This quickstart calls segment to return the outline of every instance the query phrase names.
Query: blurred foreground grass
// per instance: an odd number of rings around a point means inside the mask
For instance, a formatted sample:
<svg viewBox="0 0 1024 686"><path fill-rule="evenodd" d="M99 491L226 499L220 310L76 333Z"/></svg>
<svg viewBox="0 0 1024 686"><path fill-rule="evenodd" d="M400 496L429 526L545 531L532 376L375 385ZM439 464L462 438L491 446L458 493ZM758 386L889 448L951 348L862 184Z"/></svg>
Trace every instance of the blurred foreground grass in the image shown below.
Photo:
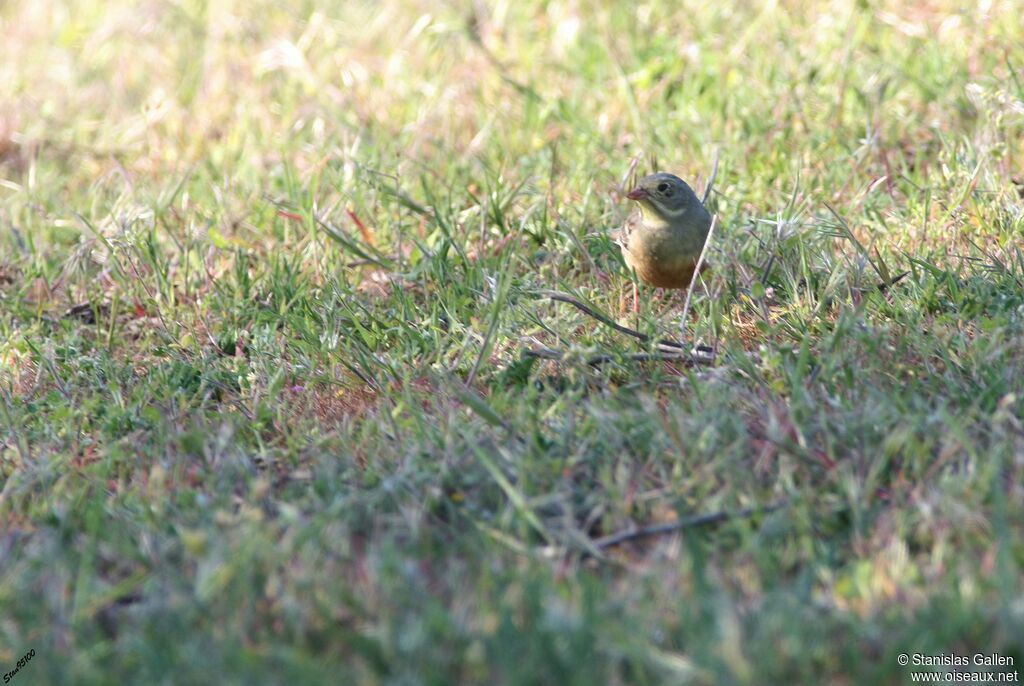
<svg viewBox="0 0 1024 686"><path fill-rule="evenodd" d="M898 653L1000 653L1024 661L1024 425L1024 32L1017 2L525 3L20 1L0 6L0 612L0 673L35 649L13 683L665 684L909 683ZM643 172L666 168L697 184L718 151L722 161L713 203L721 222L687 330L719 353L712 369L628 361L636 345L539 291L564 290L622 317L629 278L606 234L628 211L620 189L634 158ZM599 550L593 540L634 526L784 503L784 508ZM645 292L640 329L674 333L682 299ZM540 345L569 351L563 363L527 361L522 351ZM597 351L622 357L595 369L583 361ZM884 293L875 286L906 270L910 274Z"/></svg>

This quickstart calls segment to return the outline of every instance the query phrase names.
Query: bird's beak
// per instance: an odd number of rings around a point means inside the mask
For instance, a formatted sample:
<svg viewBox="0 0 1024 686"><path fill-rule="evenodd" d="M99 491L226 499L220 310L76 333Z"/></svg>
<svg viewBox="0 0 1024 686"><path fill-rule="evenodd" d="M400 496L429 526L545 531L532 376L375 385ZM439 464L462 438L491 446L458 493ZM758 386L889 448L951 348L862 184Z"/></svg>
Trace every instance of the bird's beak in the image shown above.
<svg viewBox="0 0 1024 686"><path fill-rule="evenodd" d="M640 187L636 187L628 193L626 197L632 200L640 200L649 197L649 193L644 188Z"/></svg>

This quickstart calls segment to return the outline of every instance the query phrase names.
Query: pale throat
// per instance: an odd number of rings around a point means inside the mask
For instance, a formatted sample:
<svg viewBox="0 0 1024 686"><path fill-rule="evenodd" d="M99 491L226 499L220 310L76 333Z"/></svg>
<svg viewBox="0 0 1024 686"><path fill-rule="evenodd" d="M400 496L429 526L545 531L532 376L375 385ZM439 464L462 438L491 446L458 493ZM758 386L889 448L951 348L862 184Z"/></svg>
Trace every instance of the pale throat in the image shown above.
<svg viewBox="0 0 1024 686"><path fill-rule="evenodd" d="M670 223L686 214L686 208L682 207L673 209L653 206L653 203L643 201L639 203L642 221L649 226L661 225L665 225Z"/></svg>

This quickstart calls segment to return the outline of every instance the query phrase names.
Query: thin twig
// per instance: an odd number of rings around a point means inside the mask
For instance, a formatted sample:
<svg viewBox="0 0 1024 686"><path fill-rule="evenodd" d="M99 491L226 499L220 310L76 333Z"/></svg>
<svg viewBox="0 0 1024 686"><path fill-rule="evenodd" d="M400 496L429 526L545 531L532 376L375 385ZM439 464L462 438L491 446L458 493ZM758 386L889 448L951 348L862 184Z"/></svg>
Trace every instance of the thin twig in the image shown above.
<svg viewBox="0 0 1024 686"><path fill-rule="evenodd" d="M786 507L789 503L786 499L763 507L752 507L733 513L724 511L688 517L670 522L631 529L599 538L592 541L595 548L604 549L618 545L625 542L641 538L675 532L688 528L718 523L732 519L748 518L757 514L773 512Z"/></svg>
<svg viewBox="0 0 1024 686"><path fill-rule="evenodd" d="M687 352L683 344L670 339L661 339L657 341L658 351L650 353L637 353L624 355L600 354L587 359L587 365L596 366L618 359L627 359L635 361L684 361L691 366L715 364L714 351L706 346L698 346L691 352ZM554 300L570 304L602 323L620 332L646 342L651 341L651 336L619 324L570 295L557 291L543 290L538 293ZM525 354L531 357L554 360L566 359L568 353L545 347L527 350Z"/></svg>
<svg viewBox="0 0 1024 686"><path fill-rule="evenodd" d="M693 273L684 304L682 316L680 323L680 340L685 342L686 338L686 324L690 308L693 291L702 266L717 223L717 214L713 215L711 224Z"/></svg>
<svg viewBox="0 0 1024 686"><path fill-rule="evenodd" d="M543 290L538 293L554 300L572 305L586 314L621 333L631 336L645 342L652 340L649 335L619 324L608 317L594 310L579 300L567 294L557 291ZM657 344L682 350L684 346L679 342L669 339L661 339Z"/></svg>
<svg viewBox="0 0 1024 686"><path fill-rule="evenodd" d="M634 177L636 169L638 166L640 161L638 157L633 157L626 173L621 179L618 190L621 195L625 195L631 179Z"/></svg>
<svg viewBox="0 0 1024 686"><path fill-rule="evenodd" d="M884 293L892 286L897 284L911 273L909 271L905 271L884 282L877 285L878 291ZM1020 284L1019 279L1017 284Z"/></svg>
<svg viewBox="0 0 1024 686"><path fill-rule="evenodd" d="M717 176L719 164L719 151L716 150L711 174L703 192L703 196L700 203L705 204L709 198L713 188Z"/></svg>
<svg viewBox="0 0 1024 686"><path fill-rule="evenodd" d="M701 365L711 365L715 362L713 357L705 357L695 354L688 354L682 351L672 352L635 353L620 355L605 353L595 355L587 358L586 363L591 366L596 366L619 359L626 359L634 361L680 361L685 362L692 366ZM524 354L535 358L559 361L564 359L569 355L565 352L546 347L527 349Z"/></svg>

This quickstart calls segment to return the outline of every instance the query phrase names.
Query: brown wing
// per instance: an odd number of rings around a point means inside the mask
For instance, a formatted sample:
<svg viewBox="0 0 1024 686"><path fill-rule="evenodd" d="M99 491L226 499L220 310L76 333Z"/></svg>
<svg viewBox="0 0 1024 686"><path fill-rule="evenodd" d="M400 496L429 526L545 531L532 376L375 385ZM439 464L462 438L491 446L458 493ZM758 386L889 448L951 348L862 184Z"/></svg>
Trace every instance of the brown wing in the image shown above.
<svg viewBox="0 0 1024 686"><path fill-rule="evenodd" d="M611 234L612 239L624 249L629 251L629 241L632 234L641 221L641 216L639 212L633 212L626 220L622 228L616 231Z"/></svg>

